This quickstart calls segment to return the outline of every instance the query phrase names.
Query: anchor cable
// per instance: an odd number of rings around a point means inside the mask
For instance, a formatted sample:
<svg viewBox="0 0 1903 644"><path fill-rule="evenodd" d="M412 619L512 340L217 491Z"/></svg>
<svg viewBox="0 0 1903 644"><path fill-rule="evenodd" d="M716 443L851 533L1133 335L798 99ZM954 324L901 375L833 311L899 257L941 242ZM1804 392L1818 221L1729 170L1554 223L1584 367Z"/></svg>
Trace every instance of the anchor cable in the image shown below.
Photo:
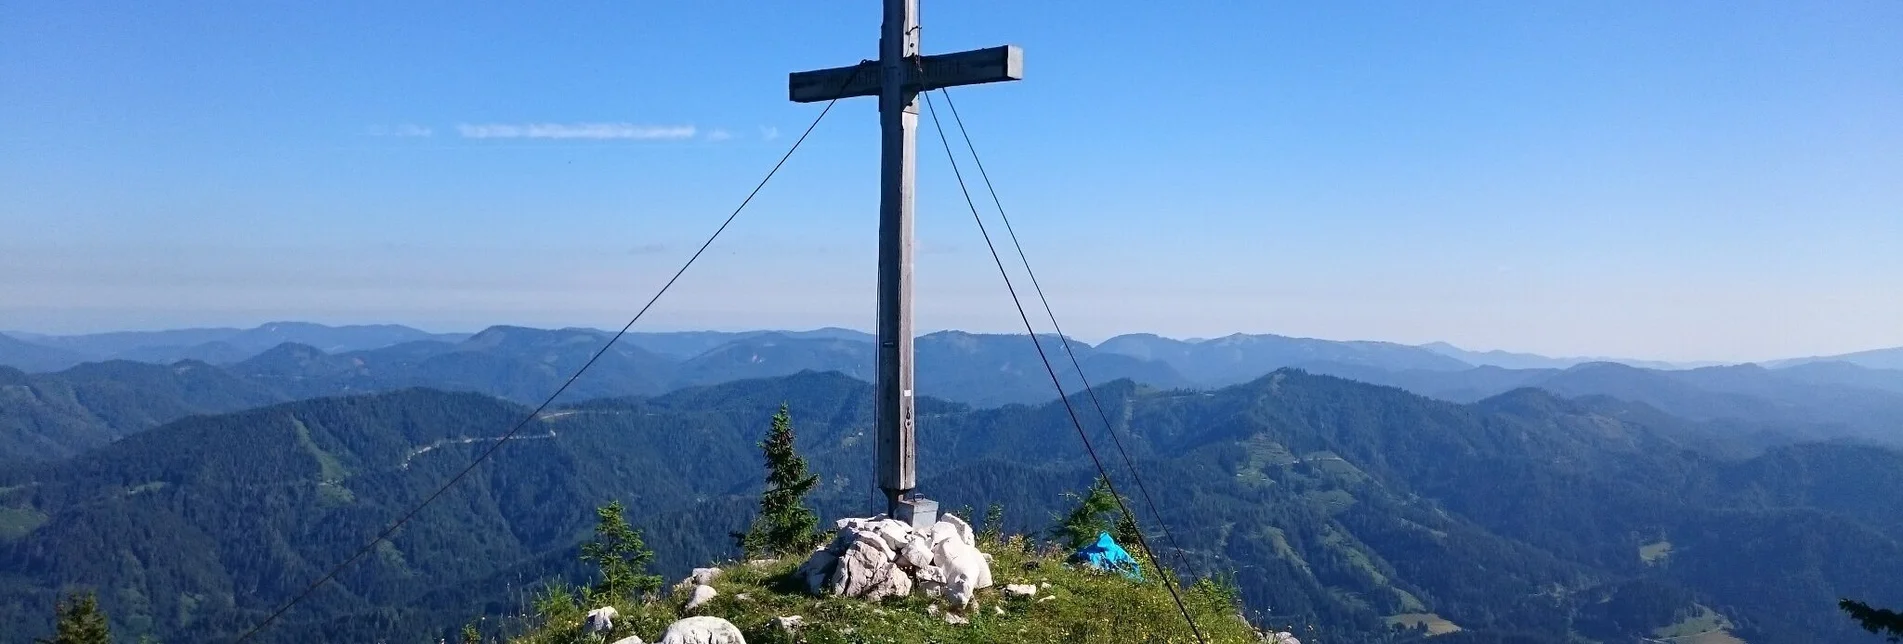
<svg viewBox="0 0 1903 644"><path fill-rule="evenodd" d="M862 61L841 85L840 94L831 99L798 138L752 190L708 238L619 331L611 337L563 383L532 411L488 447L470 463L441 486L393 522L368 543L333 568L236 640L239 644L248 641L351 564L362 557L404 525L425 507L432 503L494 454L501 447L545 410L628 332L705 252L764 188L823 120L869 61Z"/></svg>
<svg viewBox="0 0 1903 644"><path fill-rule="evenodd" d="M928 109L964 196L1010 295L1043 364L1089 456L1124 516L1134 523L1135 516L1116 489L1087 435L1076 409L1070 402L1052 363L1036 337L1035 330L1015 289L1005 266L985 227L960 171L929 92L920 92L926 99ZM1207 640L1198 627L1169 574L1165 572L1161 575L1165 586L1198 641L1205 644ZM1153 564L1162 569L1161 561L1150 547L1145 538L1138 529L1135 536L1138 544Z"/></svg>
<svg viewBox="0 0 1903 644"><path fill-rule="evenodd" d="M1063 348L1104 425L1149 510L1155 518L1160 530L1177 554L1177 564L1184 568L1191 568L1185 551L1167 524L1106 412L1095 390L1060 325L1022 246L964 123L947 88L938 90L944 98L996 208L1039 299L1062 344Z"/></svg>

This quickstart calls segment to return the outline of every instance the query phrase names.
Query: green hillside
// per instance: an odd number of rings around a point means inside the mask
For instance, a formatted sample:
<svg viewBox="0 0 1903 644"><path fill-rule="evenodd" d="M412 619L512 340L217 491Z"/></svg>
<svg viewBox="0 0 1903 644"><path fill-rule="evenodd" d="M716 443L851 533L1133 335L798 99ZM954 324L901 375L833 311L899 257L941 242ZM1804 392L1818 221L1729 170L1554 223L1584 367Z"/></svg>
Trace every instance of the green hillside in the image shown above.
<svg viewBox="0 0 1903 644"><path fill-rule="evenodd" d="M1640 636L1674 624L1699 605L1726 619L1737 636L1757 644L1860 636L1833 606L1841 595L1903 605L1903 520L1866 501L1867 488L1903 476L1903 460L1885 449L1817 443L1771 450L1714 449L1708 425L1639 422L1530 389L1467 406L1339 379L1284 371L1217 392L1152 390L1119 381L1099 392L1150 486L1192 574L1233 577L1250 620L1278 628L1318 626L1354 641L1401 641L1424 634L1389 624L1429 613L1461 628L1460 638L1512 637L1561 643L1590 632ZM44 629L58 587L91 586L126 633L151 633L169 641L219 639L249 626L450 476L525 409L484 396L409 389L387 394L297 402L227 415L187 418L64 462L0 471L0 505L13 528L0 534L0 631L30 637ZM472 616L520 613L540 582L580 575L572 549L586 536L594 507L616 498L626 504L668 576L733 556L727 534L746 525L759 486L758 438L782 400L793 408L801 449L823 481L816 498L823 517L871 513L867 385L836 374L807 373L640 398L590 401L547 414L379 549L285 616L269 633L285 642L314 631L338 637L438 636ZM982 409L921 400L921 489L950 509L1003 504L1007 532L1038 534L1094 474L1060 405ZM1640 548L1665 540L1670 555L1647 563ZM1595 609L1616 597L1619 611Z"/></svg>

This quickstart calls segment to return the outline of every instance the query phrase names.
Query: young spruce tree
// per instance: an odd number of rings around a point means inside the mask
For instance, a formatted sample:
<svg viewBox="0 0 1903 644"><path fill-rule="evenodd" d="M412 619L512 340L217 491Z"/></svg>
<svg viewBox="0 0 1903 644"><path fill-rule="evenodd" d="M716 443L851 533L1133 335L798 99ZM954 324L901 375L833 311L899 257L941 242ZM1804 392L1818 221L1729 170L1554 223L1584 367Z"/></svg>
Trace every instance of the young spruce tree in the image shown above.
<svg viewBox="0 0 1903 644"><path fill-rule="evenodd" d="M805 553L818 545L825 535L818 530L819 522L817 514L805 505L804 498L818 484L819 476L808 473L806 462L794 449L794 434L787 406L783 405L773 417L765 440L760 444L765 456L767 489L762 493L759 513L745 535L736 535L747 559Z"/></svg>
<svg viewBox="0 0 1903 644"><path fill-rule="evenodd" d="M1137 526L1121 513L1117 500L1106 481L1100 477L1084 495L1066 494L1078 500L1078 504L1053 527L1051 535L1055 541L1071 549L1079 548L1094 542L1100 533L1109 532L1115 540L1124 545L1129 546L1135 543Z"/></svg>
<svg viewBox="0 0 1903 644"><path fill-rule="evenodd" d="M629 525L624 516L624 508L618 500L597 509L598 519L594 542L583 544L581 558L597 565L602 579L594 589L596 595L610 599L633 598L645 593L657 590L662 586L661 576L646 574L646 569L654 554L644 544L640 532Z"/></svg>
<svg viewBox="0 0 1903 644"><path fill-rule="evenodd" d="M96 597L92 592L63 597L56 606L57 623L54 638L36 640L40 644L111 644L112 640L106 615L98 609Z"/></svg>

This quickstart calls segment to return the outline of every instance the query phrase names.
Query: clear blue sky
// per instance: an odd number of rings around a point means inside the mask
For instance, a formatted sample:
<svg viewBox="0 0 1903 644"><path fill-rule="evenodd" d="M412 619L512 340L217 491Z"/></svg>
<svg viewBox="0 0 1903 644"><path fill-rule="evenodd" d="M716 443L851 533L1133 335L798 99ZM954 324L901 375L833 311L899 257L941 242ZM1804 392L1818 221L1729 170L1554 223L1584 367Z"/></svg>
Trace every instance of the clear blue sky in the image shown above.
<svg viewBox="0 0 1903 644"><path fill-rule="evenodd" d="M923 34L928 53L1013 43L1027 50L1027 80L954 93L1070 331L1089 340L1135 330L1190 337L1246 332L1677 359L1752 359L1903 344L1903 2L1013 2L925 0ZM0 328L61 332L310 319L472 330L492 323L617 326L722 218L819 108L785 101L787 71L847 64L876 54L877 2L755 2L7 2L0 14ZM877 125L872 100L848 101L646 324L648 329L871 326ZM1007 331L1017 324L930 129L921 134L919 327Z"/></svg>

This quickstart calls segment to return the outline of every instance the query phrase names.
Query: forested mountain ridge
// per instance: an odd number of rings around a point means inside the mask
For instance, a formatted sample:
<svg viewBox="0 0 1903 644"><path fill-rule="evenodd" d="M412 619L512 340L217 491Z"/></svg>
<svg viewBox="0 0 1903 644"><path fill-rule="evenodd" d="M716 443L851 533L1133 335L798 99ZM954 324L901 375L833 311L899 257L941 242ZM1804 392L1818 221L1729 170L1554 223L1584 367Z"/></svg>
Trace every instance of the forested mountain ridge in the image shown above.
<svg viewBox="0 0 1903 644"><path fill-rule="evenodd" d="M419 387L482 393L524 403L541 402L608 340L608 333L586 329L546 330L498 326L453 343L422 339L374 349L333 353L305 344L283 343L242 361L222 366L187 360L169 366L125 361L84 364L61 372L26 374L0 367L12 388L0 401L0 462L60 459L190 413L226 412L272 402ZM801 333L693 334L648 334L616 344L564 396L563 401L635 395L656 395L686 387L817 370L834 371L869 380L873 361L872 346L846 330L821 330ZM1048 401L1049 382L1034 349L1019 336L943 332L922 337L917 344L921 365L919 387L943 397L981 405ZM1190 384L1164 364L1092 352L1087 345L1073 344L1086 371L1100 378L1128 377L1168 386ZM1081 379L1069 368L1061 370L1067 388L1081 388ZM1057 338L1041 337L1047 351L1062 351ZM683 359L676 357L704 343L713 347ZM197 392L203 400L179 398L183 391Z"/></svg>
<svg viewBox="0 0 1903 644"><path fill-rule="evenodd" d="M59 373L29 374L0 366L0 462L61 459L188 415L235 411L282 400L282 395L212 365L187 360L169 366L127 361L87 363Z"/></svg>
<svg viewBox="0 0 1903 644"><path fill-rule="evenodd" d="M1387 617L1432 613L1474 632L1521 632L1556 643L1578 633L1616 642L1712 610L1753 643L1827 641L1856 634L1831 605L1839 595L1903 604L1897 514L1859 502L1861 487L1903 480L1903 460L1886 450L1837 443L1712 450L1712 424L1645 418L1614 402L1573 401L1529 389L1462 406L1392 389L1288 370L1219 391L1159 390L1116 381L1098 391L1196 570L1232 572L1258 620L1319 628L1356 642L1408 638L1387 628ZM13 526L0 534L0 631L30 635L45 622L55 586L98 586L109 611L130 629L172 639L214 639L248 625L449 475L526 409L482 396L414 390L290 403L227 415L184 419L70 460L0 473L0 512ZM279 637L453 625L472 615L520 609L522 585L567 571L593 506L621 498L671 574L730 553L725 535L745 523L759 478L754 442L781 401L793 405L801 449L824 478L820 502L826 516L868 511L868 385L837 374L806 373L690 389L658 397L594 400L549 413L409 526L274 628ZM1093 472L1059 404L985 409L921 400L921 489L953 508L1003 502L1013 531L1038 531Z"/></svg>
<svg viewBox="0 0 1903 644"><path fill-rule="evenodd" d="M1418 348L1380 343L1343 343L1264 336L1238 336L1190 343L1147 336L1124 336L1098 347L1072 341L1082 368L1096 380L1123 378L1162 388L1209 387L1278 368L1290 360L1317 359L1293 365L1311 371L1404 388L1427 396L1468 403L1523 387L1538 387L1570 397L1610 396L1697 421L1721 421L1731 426L1774 425L1810 438L1855 437L1903 445L1903 372L1866 368L1846 363L1808 363L1780 370L1747 365L1679 370L1652 370L1611 363L1584 364L1564 369L1455 368L1446 358ZM285 342L239 362L217 366L189 360L201 387L211 387L207 369L227 371L228 399L250 404L197 404L174 399L178 384L153 385L163 367L120 362L107 369L88 365L74 369L126 374L128 379L111 398L60 393L70 373L11 375L11 383L27 387L0 401L0 461L60 459L184 414L230 411L268 402L419 387L486 393L524 403L539 402L607 340L606 333L588 329L547 330L498 326L455 342L416 340L373 349L332 353L312 346ZM681 388L816 370L871 378L872 345L856 331L824 329L810 332L678 333L631 334L609 351L562 400L657 394ZM940 332L918 339L920 391L981 407L1012 403L1039 403L1051 398L1047 375L1025 336ZM1060 376L1067 390L1081 390L1078 374L1060 358ZM152 409L116 420L97 407ZM1063 345L1055 336L1039 336L1047 353L1062 354ZM72 404L48 407L48 399L71 398ZM89 378L93 390L109 386L103 379Z"/></svg>

